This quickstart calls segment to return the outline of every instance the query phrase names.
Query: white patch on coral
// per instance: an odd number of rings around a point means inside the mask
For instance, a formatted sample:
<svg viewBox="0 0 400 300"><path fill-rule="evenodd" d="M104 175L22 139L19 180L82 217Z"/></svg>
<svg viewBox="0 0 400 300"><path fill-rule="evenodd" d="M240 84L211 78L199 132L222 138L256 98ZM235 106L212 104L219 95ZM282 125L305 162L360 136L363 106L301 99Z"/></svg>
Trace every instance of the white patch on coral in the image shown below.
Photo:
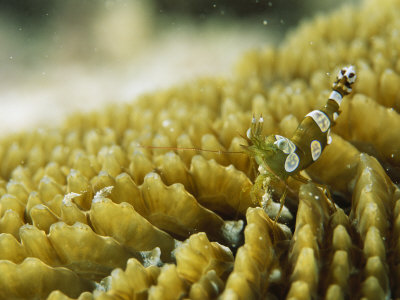
<svg viewBox="0 0 400 300"><path fill-rule="evenodd" d="M94 197L92 201L94 203L100 202L104 200L103 199L108 197L111 193L114 186L107 186L97 192Z"/></svg>
<svg viewBox="0 0 400 300"><path fill-rule="evenodd" d="M272 198L272 192L269 190L271 189L267 189L262 197L261 205L264 210L268 215L270 218L275 219L280 209L280 203L274 202ZM288 222L294 218L287 207L283 206L279 219L284 222Z"/></svg>
<svg viewBox="0 0 400 300"><path fill-rule="evenodd" d="M110 289L111 285L111 281L112 277L110 276L108 276L103 279L102 279L100 283L94 282L95 284L95 288L93 292L93 297L99 297L102 293L106 292ZM114 274L119 271L116 270L122 271L121 269L117 268L118 269L114 269L111 274Z"/></svg>
<svg viewBox="0 0 400 300"><path fill-rule="evenodd" d="M182 242L178 240L174 240L174 250L172 250L171 255L172 258L175 259L175 254L176 250L185 242Z"/></svg>
<svg viewBox="0 0 400 300"><path fill-rule="evenodd" d="M80 222L75 222L72 226L72 227L77 228L83 230L87 230L91 231L92 229L87 225ZM64 224L64 226L68 226L68 225L62 222L59 222Z"/></svg>
<svg viewBox="0 0 400 300"><path fill-rule="evenodd" d="M161 266L162 264L161 257L160 259L161 253L161 251L159 247L155 247L153 250L149 251L141 251L140 253L143 260L143 263L144 267L153 266Z"/></svg>
<svg viewBox="0 0 400 300"><path fill-rule="evenodd" d="M47 176L43 176L41 180L39 181L42 183L48 184L51 183L51 179Z"/></svg>
<svg viewBox="0 0 400 300"><path fill-rule="evenodd" d="M150 172L146 174L144 178L145 180L148 179L160 179L160 178L159 174L158 174L154 172Z"/></svg>
<svg viewBox="0 0 400 300"><path fill-rule="evenodd" d="M263 175L267 174L268 173L266 169L261 165L259 165L258 170L259 173Z"/></svg>
<svg viewBox="0 0 400 300"><path fill-rule="evenodd" d="M77 197L82 195L78 193L71 192L71 193L66 194L63 199L62 204L66 206L72 206L72 199Z"/></svg>
<svg viewBox="0 0 400 300"><path fill-rule="evenodd" d="M222 251L223 250L228 256L233 256L232 252L229 247L223 245L218 243L218 245Z"/></svg>
<svg viewBox="0 0 400 300"><path fill-rule="evenodd" d="M269 277L269 281L270 283L275 282L280 282L282 278L282 273L280 269L273 269L270 274Z"/></svg>
<svg viewBox="0 0 400 300"><path fill-rule="evenodd" d="M48 208L44 205L42 204L38 204L33 207L33 208L42 210L46 210Z"/></svg>
<svg viewBox="0 0 400 300"><path fill-rule="evenodd" d="M364 192L368 193L372 191L372 183L368 183L370 184L366 184L363 189Z"/></svg>
<svg viewBox="0 0 400 300"><path fill-rule="evenodd" d="M286 239L289 240L291 239L293 234L292 233L291 229L286 225L281 223L276 223L280 228L283 232L284 234Z"/></svg>
<svg viewBox="0 0 400 300"><path fill-rule="evenodd" d="M238 299L237 293L231 288L229 288L224 290L223 295L225 298L226 299Z"/></svg>
<svg viewBox="0 0 400 300"><path fill-rule="evenodd" d="M237 221L225 221L223 226L221 230L222 230L222 233L225 238L230 244L230 245L234 247L238 245L238 243L240 240L240 234L243 228L244 224L243 220L239 220Z"/></svg>
<svg viewBox="0 0 400 300"><path fill-rule="evenodd" d="M218 285L213 281L210 281L210 283L212 287L215 292L215 295L218 295L220 292ZM209 271L212 272L216 272L213 270Z"/></svg>

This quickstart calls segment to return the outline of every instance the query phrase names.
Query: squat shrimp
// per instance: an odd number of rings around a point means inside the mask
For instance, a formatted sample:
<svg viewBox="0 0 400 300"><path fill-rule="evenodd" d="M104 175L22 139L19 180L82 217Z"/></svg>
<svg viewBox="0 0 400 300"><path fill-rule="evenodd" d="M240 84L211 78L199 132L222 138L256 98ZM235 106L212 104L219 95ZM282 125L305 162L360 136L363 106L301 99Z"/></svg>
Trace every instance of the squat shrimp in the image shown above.
<svg viewBox="0 0 400 300"><path fill-rule="evenodd" d="M330 135L330 130L338 117L340 112L339 108L342 101L343 97L351 93L353 84L357 78L354 66L348 66L340 70L335 81L332 86L332 90L324 107L319 110L314 110L306 115L290 139L279 135L262 136L263 122L262 116L258 120L253 116L251 127L247 130L246 139L249 145L242 145L246 153L253 158L259 167L260 173L256 179L251 192L252 198L257 198L257 192L264 187L269 180L274 179L279 179L285 182L285 188L280 200L280 208L278 213L275 218L275 223L279 217L283 207L287 192L287 181L289 177L306 184L309 180L298 173L309 166L319 158L325 147L331 143L332 139ZM330 199L329 191L322 185L316 184L326 190ZM261 204L259 199L255 200Z"/></svg>

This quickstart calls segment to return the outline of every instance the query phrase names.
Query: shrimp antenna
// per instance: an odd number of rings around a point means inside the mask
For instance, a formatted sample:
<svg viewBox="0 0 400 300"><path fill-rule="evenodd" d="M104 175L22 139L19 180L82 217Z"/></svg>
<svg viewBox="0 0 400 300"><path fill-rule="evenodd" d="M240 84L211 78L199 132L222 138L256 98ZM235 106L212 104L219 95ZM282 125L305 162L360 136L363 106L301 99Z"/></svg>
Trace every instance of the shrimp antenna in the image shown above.
<svg viewBox="0 0 400 300"><path fill-rule="evenodd" d="M204 149L193 147L180 147L154 146L138 145L137 147L141 148L150 149L155 149L174 150L193 151L201 151L214 153L223 154L245 154L245 152L241 151L232 151L214 150Z"/></svg>

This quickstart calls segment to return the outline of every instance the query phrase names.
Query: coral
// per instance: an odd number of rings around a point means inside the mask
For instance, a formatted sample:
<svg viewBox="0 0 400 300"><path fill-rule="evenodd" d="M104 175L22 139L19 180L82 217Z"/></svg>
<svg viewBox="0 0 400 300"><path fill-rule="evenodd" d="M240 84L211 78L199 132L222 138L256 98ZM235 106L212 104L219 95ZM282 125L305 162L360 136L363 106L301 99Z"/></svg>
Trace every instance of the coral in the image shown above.
<svg viewBox="0 0 400 300"><path fill-rule="evenodd" d="M368 0L356 7L346 6L328 15L319 16L294 30L279 48L270 47L249 52L238 62L236 74L230 79L202 79L164 91L144 95L130 104L111 106L97 112L72 115L61 128L34 130L4 137L0 143L0 298L5 299L161 299L193 298L251 299L270 298L308 299L312 298L341 299L366 298L379 299L400 297L400 211L399 169L400 165L400 99L399 95L400 71L400 2L393 0ZM271 181L264 199L268 209L253 202L250 192L258 172L249 157L240 152L253 113L264 117L264 134L291 135L306 113L325 104L334 75L344 64L355 64L358 78L352 94L344 100L341 114L332 132L333 142L302 175L329 186L336 208L317 185L288 180L289 191L283 214L276 225L268 215L284 189L281 183ZM201 148L215 152L187 150L181 148ZM179 147L172 150L152 147Z"/></svg>

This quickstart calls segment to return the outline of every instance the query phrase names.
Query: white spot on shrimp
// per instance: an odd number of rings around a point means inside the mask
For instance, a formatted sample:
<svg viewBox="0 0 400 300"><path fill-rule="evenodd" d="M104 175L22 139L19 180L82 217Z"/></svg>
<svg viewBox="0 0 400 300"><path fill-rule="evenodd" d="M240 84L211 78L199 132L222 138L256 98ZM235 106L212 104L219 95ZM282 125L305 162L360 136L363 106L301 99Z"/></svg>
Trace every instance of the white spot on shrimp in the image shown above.
<svg viewBox="0 0 400 300"><path fill-rule="evenodd" d="M311 153L313 161L316 161L320 156L322 152L322 148L321 143L317 140L313 140L311 143L310 147L311 149Z"/></svg>
<svg viewBox="0 0 400 300"><path fill-rule="evenodd" d="M296 151L296 147L294 143L292 141L285 137L279 135L275 135L276 141L277 142L274 142L275 145L286 154L288 154L292 153Z"/></svg>
<svg viewBox="0 0 400 300"><path fill-rule="evenodd" d="M295 153L292 153L288 155L285 161L285 168L286 172L291 172L295 171L299 164L300 160L299 156Z"/></svg>
<svg viewBox="0 0 400 300"><path fill-rule="evenodd" d="M344 77L345 76L346 76L349 83L351 84L355 82L357 75L356 77L356 72L354 66L351 65L351 66L343 68L345 71Z"/></svg>
<svg viewBox="0 0 400 300"><path fill-rule="evenodd" d="M339 115L337 112L334 112L333 115L333 120L336 121Z"/></svg>
<svg viewBox="0 0 400 300"><path fill-rule="evenodd" d="M340 107L343 97L340 93L334 90L330 93L329 99L334 100Z"/></svg>
<svg viewBox="0 0 400 300"><path fill-rule="evenodd" d="M332 143L332 138L330 134L330 128L327 134L327 143L328 145Z"/></svg>
<svg viewBox="0 0 400 300"><path fill-rule="evenodd" d="M312 118L319 127L322 132L326 132L330 127L330 121L327 115L321 111L319 110L315 110L306 115Z"/></svg>

